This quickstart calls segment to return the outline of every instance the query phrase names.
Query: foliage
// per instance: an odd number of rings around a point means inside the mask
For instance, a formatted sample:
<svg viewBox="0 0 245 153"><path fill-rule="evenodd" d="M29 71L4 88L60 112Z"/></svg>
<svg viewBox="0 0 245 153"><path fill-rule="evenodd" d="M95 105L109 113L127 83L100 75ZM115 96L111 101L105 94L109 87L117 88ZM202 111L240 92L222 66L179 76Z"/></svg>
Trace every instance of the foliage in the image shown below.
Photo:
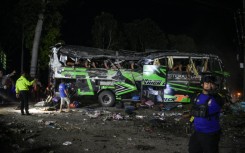
<svg viewBox="0 0 245 153"><path fill-rule="evenodd" d="M52 3L49 3L46 8L45 15L45 21L47 22L44 22L42 35L40 45L39 54L40 60L39 64L40 69L44 69L47 68L49 62L50 46L51 46L58 42L62 42L62 40L60 40L61 33L60 32L60 28L62 20L62 16L60 13L59 8L62 8L62 5L65 4L66 1L62 0L64 1L53 0Z"/></svg>
<svg viewBox="0 0 245 153"><path fill-rule="evenodd" d="M160 28L153 20L149 19L146 19L142 20L137 20L132 22L125 25L125 31L127 39L129 42L128 43L133 50L144 51L146 50L144 49L166 49L167 44L167 40L165 36L165 35Z"/></svg>
<svg viewBox="0 0 245 153"><path fill-rule="evenodd" d="M92 34L94 47L106 49L115 49L119 43L119 37L118 24L117 22L112 15L108 13L102 12L100 16L95 17L94 24L92 28Z"/></svg>
<svg viewBox="0 0 245 153"><path fill-rule="evenodd" d="M192 52L196 50L196 46L194 41L192 38L185 35L169 35L167 40L166 35L161 29L154 21L150 19L136 20L132 22L125 24L122 28L121 27L111 14L102 12L101 15L97 16L94 23L92 33L93 37L94 47L108 49L126 49L140 51L144 51L148 49L156 49L160 50L173 49L181 51L185 51Z"/></svg>
<svg viewBox="0 0 245 153"><path fill-rule="evenodd" d="M16 17L15 22L21 26L20 28L22 31L23 36L24 34L24 47L28 49L31 49L34 35L35 26L38 19L38 15L40 10L42 10L42 0L34 0L36 1L28 0L20 0L17 5L16 8Z"/></svg>
<svg viewBox="0 0 245 153"><path fill-rule="evenodd" d="M48 1L38 0L32 1L34 0L20 0L16 8L17 12L16 22L21 24L24 36L24 47L30 51L32 47L35 30L38 19L38 15L44 10L45 10L44 15L44 21L40 45L39 51L40 50L39 54L40 58L39 57L40 68L42 69L47 68L48 63L49 47L56 43L59 39L60 35L60 28L62 19L62 15L60 14L59 9L65 4L67 0L52 0Z"/></svg>
<svg viewBox="0 0 245 153"><path fill-rule="evenodd" d="M39 55L40 58L39 65L38 65L40 69L46 69L48 65L49 61L50 47L51 46L55 44L56 42L60 42L60 40L58 39L60 36L60 32L59 28L58 28L52 27L54 28L50 28L43 37L41 42L41 46L39 50L40 50Z"/></svg>
<svg viewBox="0 0 245 153"><path fill-rule="evenodd" d="M95 18L95 22L92 29L92 33L94 45L94 47L108 49L122 49L120 48L126 49L142 51L145 51L146 48L163 49L165 49L167 45L167 40L164 33L162 31L156 23L150 19L145 19L141 21L137 20L131 23L125 24L125 26L121 28L119 28L118 22L115 20L111 14L102 12L101 15L100 15Z"/></svg>

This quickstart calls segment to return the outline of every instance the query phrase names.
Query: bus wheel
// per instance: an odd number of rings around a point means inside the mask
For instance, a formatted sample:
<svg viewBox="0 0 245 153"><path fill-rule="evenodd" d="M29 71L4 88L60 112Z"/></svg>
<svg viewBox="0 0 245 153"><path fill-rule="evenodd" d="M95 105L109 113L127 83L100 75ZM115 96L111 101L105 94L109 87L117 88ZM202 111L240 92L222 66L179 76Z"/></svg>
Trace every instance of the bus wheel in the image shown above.
<svg viewBox="0 0 245 153"><path fill-rule="evenodd" d="M112 92L108 91L103 91L99 94L98 99L98 100L103 107L110 107L114 105L115 103L115 96Z"/></svg>

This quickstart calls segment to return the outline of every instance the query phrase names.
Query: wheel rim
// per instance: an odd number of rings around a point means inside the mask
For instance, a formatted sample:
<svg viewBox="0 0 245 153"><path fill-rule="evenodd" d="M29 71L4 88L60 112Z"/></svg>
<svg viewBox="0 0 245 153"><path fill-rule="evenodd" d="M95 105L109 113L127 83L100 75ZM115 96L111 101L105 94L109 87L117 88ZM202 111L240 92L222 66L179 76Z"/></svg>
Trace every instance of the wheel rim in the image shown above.
<svg viewBox="0 0 245 153"><path fill-rule="evenodd" d="M103 103L107 104L111 102L111 97L107 95L104 95L102 98Z"/></svg>

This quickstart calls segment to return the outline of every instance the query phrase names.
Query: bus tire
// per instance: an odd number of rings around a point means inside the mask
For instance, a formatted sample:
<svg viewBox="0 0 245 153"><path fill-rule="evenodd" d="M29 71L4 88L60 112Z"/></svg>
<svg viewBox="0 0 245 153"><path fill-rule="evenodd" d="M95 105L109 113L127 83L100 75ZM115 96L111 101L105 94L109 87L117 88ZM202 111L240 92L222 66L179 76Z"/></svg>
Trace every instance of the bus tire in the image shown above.
<svg viewBox="0 0 245 153"><path fill-rule="evenodd" d="M99 92L98 99L99 103L104 107L110 107L115 105L115 96L111 91L105 90L106 91L102 91L100 94Z"/></svg>

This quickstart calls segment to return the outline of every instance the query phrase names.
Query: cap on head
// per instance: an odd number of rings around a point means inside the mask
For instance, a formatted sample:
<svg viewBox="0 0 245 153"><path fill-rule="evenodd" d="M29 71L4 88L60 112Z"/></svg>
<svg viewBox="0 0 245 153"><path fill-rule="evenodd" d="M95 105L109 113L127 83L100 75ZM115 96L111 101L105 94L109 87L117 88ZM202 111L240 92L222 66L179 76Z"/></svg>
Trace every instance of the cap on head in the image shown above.
<svg viewBox="0 0 245 153"><path fill-rule="evenodd" d="M216 81L216 77L212 76L206 76L202 77L201 83L207 82L208 83L214 83L215 85Z"/></svg>

